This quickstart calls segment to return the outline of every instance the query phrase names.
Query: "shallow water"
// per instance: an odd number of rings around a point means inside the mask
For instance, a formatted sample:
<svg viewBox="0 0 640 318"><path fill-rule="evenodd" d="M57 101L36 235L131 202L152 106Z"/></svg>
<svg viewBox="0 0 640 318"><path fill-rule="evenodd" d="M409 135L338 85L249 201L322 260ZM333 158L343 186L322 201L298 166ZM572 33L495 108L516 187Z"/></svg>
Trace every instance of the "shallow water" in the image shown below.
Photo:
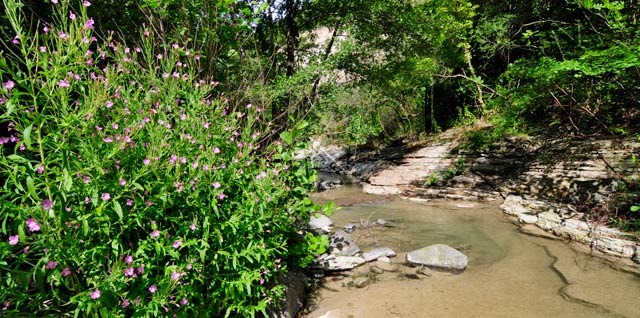
<svg viewBox="0 0 640 318"><path fill-rule="evenodd" d="M337 201L346 200L351 204L358 201L365 202L340 209L331 217L337 229L348 223L358 224L358 229L352 234L363 251L376 247L392 247L399 255L391 259L405 272L415 270L404 265L404 253L433 244L442 243L461 249L469 258L469 267L461 274L434 272L432 276L419 279L408 279L398 272L387 272L376 277L375 281L363 288L343 287L350 276L366 275L368 268L364 266L348 273L338 273L325 277L323 285L312 296L304 317L312 318L347 317L363 318L394 317L640 317L640 279L639 275L613 269L607 261L584 253L563 242L522 234L495 205L457 202L419 203L400 199L381 202L375 197L358 195L353 188L323 192L315 197L319 202L334 197ZM369 226L380 217L391 222L389 227Z"/></svg>

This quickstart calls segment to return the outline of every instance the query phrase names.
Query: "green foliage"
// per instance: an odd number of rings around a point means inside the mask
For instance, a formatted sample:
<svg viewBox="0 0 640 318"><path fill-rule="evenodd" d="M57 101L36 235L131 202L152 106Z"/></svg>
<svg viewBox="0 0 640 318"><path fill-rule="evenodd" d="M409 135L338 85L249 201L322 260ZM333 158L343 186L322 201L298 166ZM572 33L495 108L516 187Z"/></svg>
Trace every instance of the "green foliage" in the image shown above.
<svg viewBox="0 0 640 318"><path fill-rule="evenodd" d="M261 105L246 104L215 93L218 82L196 76L203 69L198 55L181 44L159 46L145 28L136 47L130 47L111 38L92 40L93 26L84 5L77 12L64 0L54 5L56 22L34 33L23 30L19 2L4 0L9 19L19 37L10 54L0 56L0 124L9 128L10 137L2 138L0 209L0 301L3 315L14 316L30 313L38 316L73 317L150 317L161 316L246 317L265 316L284 294L284 287L277 280L292 266L305 266L314 253L321 252L327 238L306 235L303 241L295 239L311 213L321 209L305 196L316 178L305 162L293 160L293 153L300 146L306 124L300 123L275 143Z"/></svg>
<svg viewBox="0 0 640 318"><path fill-rule="evenodd" d="M366 143L370 137L376 137L380 133L380 129L375 121L367 120L360 114L356 113L351 115L348 123L345 132L351 142L356 145L361 145Z"/></svg>
<svg viewBox="0 0 640 318"><path fill-rule="evenodd" d="M424 187L428 187L433 186L438 184L439 180L438 176L436 173L432 173L427 179L424 183Z"/></svg>

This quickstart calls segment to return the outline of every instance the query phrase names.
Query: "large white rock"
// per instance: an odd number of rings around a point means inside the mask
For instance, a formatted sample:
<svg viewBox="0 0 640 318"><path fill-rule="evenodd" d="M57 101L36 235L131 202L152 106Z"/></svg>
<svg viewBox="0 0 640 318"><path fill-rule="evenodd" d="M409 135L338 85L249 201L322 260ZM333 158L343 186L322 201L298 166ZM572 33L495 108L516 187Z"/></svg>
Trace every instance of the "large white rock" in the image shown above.
<svg viewBox="0 0 640 318"><path fill-rule="evenodd" d="M366 262L364 258L353 256L337 256L335 257L330 257L326 259L324 269L330 271L334 271L349 270L354 268Z"/></svg>
<svg viewBox="0 0 640 318"><path fill-rule="evenodd" d="M441 244L437 244L413 251L407 254L406 258L408 262L415 264L423 265L431 267L449 270L455 270L460 271L465 269L468 264L468 259L466 255L455 249L447 245Z"/></svg>
<svg viewBox="0 0 640 318"><path fill-rule="evenodd" d="M311 215L310 220L308 224L309 229L319 234L329 233L332 222L326 215L320 214L313 214L315 215Z"/></svg>

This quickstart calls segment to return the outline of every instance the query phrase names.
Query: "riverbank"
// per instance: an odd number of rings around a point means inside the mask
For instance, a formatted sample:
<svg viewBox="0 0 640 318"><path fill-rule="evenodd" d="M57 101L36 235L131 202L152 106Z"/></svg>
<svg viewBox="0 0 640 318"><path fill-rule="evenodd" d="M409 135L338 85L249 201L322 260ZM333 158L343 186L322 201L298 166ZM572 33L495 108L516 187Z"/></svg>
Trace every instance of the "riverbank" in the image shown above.
<svg viewBox="0 0 640 318"><path fill-rule="evenodd" d="M369 194L401 196L413 200L431 200L440 199L496 202L524 232L576 242L591 254L616 258L624 266L640 269L640 249L637 236L614 228L607 222L616 209L625 208L619 201L625 193L620 192L621 177L640 178L637 166L630 157L640 153L640 142L632 139L571 139L539 140L521 137L508 138L480 149L471 147L462 134L450 130L423 144L397 144L376 152L362 153L358 156L348 156L337 147L317 148L315 153L323 171L340 175L342 180L351 180L362 185L364 192ZM331 186L339 185L345 181L325 183Z"/></svg>
<svg viewBox="0 0 640 318"><path fill-rule="evenodd" d="M325 199L348 197L353 204L337 211L331 216L333 233L340 231L350 224L355 224L356 228L350 235L364 253L356 254L364 257L370 249L386 247L393 249L397 255L363 264L349 270L325 272L316 288L309 297L301 317L314 318L377 317L420 317L426 314L443 317L635 317L640 313L636 304L639 290L640 276L626 272L605 258L595 258L577 249L579 245L528 235L521 235L495 202L403 199L397 196L387 196L384 200L370 201L373 196L355 192L360 188L350 186L319 193ZM408 262L406 256L409 251L433 244L446 244L460 250L469 258L468 268L462 273L423 269ZM362 226L379 219L387 220L386 226Z"/></svg>

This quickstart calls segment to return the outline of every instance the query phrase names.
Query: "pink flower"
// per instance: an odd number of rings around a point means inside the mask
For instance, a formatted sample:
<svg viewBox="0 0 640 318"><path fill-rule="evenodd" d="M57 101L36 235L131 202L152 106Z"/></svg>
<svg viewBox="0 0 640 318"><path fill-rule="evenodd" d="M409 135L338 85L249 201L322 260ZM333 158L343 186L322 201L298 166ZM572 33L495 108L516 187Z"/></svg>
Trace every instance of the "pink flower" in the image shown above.
<svg viewBox="0 0 640 318"><path fill-rule="evenodd" d="M33 232L40 231L40 225L32 218L31 218L27 220L26 223L30 231Z"/></svg>
<svg viewBox="0 0 640 318"><path fill-rule="evenodd" d="M126 307L130 306L130 301L128 299L124 299L121 304L122 309L123 308L127 308Z"/></svg>
<svg viewBox="0 0 640 318"><path fill-rule="evenodd" d="M68 80L64 79L63 79L59 81L58 81L57 85L62 88L65 88L70 87L70 84Z"/></svg>
<svg viewBox="0 0 640 318"><path fill-rule="evenodd" d="M13 236L9 236L9 245L17 245L19 242L19 235L15 235Z"/></svg>
<svg viewBox="0 0 640 318"><path fill-rule="evenodd" d="M134 202L133 200L129 199L126 200L126 205L128 206L132 206Z"/></svg>
<svg viewBox="0 0 640 318"><path fill-rule="evenodd" d="M71 12L70 11L69 17L71 20L75 20L76 18L76 17L75 13Z"/></svg>
<svg viewBox="0 0 640 318"><path fill-rule="evenodd" d="M109 143L113 142L113 138L111 137L107 137L103 138L103 140L105 143Z"/></svg>
<svg viewBox="0 0 640 318"><path fill-rule="evenodd" d="M187 158L185 157L181 157L180 160L181 163L186 164L187 162Z"/></svg>
<svg viewBox="0 0 640 318"><path fill-rule="evenodd" d="M134 275L134 269L133 267L129 267L124 270L124 276L129 277Z"/></svg>
<svg viewBox="0 0 640 318"><path fill-rule="evenodd" d="M160 231L156 230L155 230L151 232L150 235L153 238L158 238L160 234Z"/></svg>
<svg viewBox="0 0 640 318"><path fill-rule="evenodd" d="M50 1L54 4L57 4L58 2L58 0L52 0Z"/></svg>
<svg viewBox="0 0 640 318"><path fill-rule="evenodd" d="M103 193L101 196L102 200L106 200L105 201L110 199L111 198L109 193Z"/></svg>
<svg viewBox="0 0 640 318"><path fill-rule="evenodd" d="M152 285L148 288L149 292L154 293L156 292L158 288L157 287L156 285Z"/></svg>
<svg viewBox="0 0 640 318"><path fill-rule="evenodd" d="M172 272L171 277L172 280L178 280L186 273L182 272Z"/></svg>
<svg viewBox="0 0 640 318"><path fill-rule="evenodd" d="M20 39L19 35L17 35L13 38L12 43L14 44L18 44L21 42L19 41Z"/></svg>
<svg viewBox="0 0 640 318"><path fill-rule="evenodd" d="M97 299L101 297L101 293L99 289L96 289L96 290L90 293L91 300L92 299Z"/></svg>
<svg viewBox="0 0 640 318"><path fill-rule="evenodd" d="M177 249L183 244L182 241L183 240L178 240L176 241L172 244L173 248Z"/></svg>
<svg viewBox="0 0 640 318"><path fill-rule="evenodd" d="M69 268L67 267L66 267L62 270L61 275L62 277L66 277L71 275L71 272Z"/></svg>
<svg viewBox="0 0 640 318"><path fill-rule="evenodd" d="M213 153L216 154L220 152L220 149L217 147L216 146L213 150Z"/></svg>
<svg viewBox="0 0 640 318"><path fill-rule="evenodd" d="M186 305L188 304L188 300L186 298L182 298L180 302L182 305Z"/></svg>
<svg viewBox="0 0 640 318"><path fill-rule="evenodd" d="M221 187L221 184L219 182L215 182L211 185L215 188L213 189L217 189Z"/></svg>
<svg viewBox="0 0 640 318"><path fill-rule="evenodd" d="M44 199L41 204L41 207L45 210L50 210L52 208L53 204L53 202L52 201L48 199Z"/></svg>
<svg viewBox="0 0 640 318"><path fill-rule="evenodd" d="M36 171L38 174L42 174L44 170L44 166L40 165L40 167L39 165Z"/></svg>
<svg viewBox="0 0 640 318"><path fill-rule="evenodd" d="M54 261L50 261L46 264L45 268L51 270L56 268L58 264L59 263Z"/></svg>
<svg viewBox="0 0 640 318"><path fill-rule="evenodd" d="M126 180L122 179L119 180L119 185L121 186L125 186L126 184Z"/></svg>
<svg viewBox="0 0 640 318"><path fill-rule="evenodd" d="M196 225L192 223L190 226L190 229L193 231L197 230L196 229Z"/></svg>
<svg viewBox="0 0 640 318"><path fill-rule="evenodd" d="M5 82L2 84L5 89L9 90L13 89L15 85L13 81L9 80L6 82Z"/></svg>
<svg viewBox="0 0 640 318"><path fill-rule="evenodd" d="M223 193L220 193L218 197L221 201L222 200L227 196Z"/></svg>
<svg viewBox="0 0 640 318"><path fill-rule="evenodd" d="M91 6L91 3L88 1L83 1L83 6L87 7Z"/></svg>
<svg viewBox="0 0 640 318"><path fill-rule="evenodd" d="M143 160L143 164L145 165L149 165L150 163L150 159L146 158Z"/></svg>
<svg viewBox="0 0 640 318"><path fill-rule="evenodd" d="M136 272L138 275L142 275L144 272L144 265L140 265L137 269L136 267Z"/></svg>
<svg viewBox="0 0 640 318"><path fill-rule="evenodd" d="M131 264L133 261L133 257L130 255L129 255L124 258L126 259L124 259L126 264Z"/></svg>

